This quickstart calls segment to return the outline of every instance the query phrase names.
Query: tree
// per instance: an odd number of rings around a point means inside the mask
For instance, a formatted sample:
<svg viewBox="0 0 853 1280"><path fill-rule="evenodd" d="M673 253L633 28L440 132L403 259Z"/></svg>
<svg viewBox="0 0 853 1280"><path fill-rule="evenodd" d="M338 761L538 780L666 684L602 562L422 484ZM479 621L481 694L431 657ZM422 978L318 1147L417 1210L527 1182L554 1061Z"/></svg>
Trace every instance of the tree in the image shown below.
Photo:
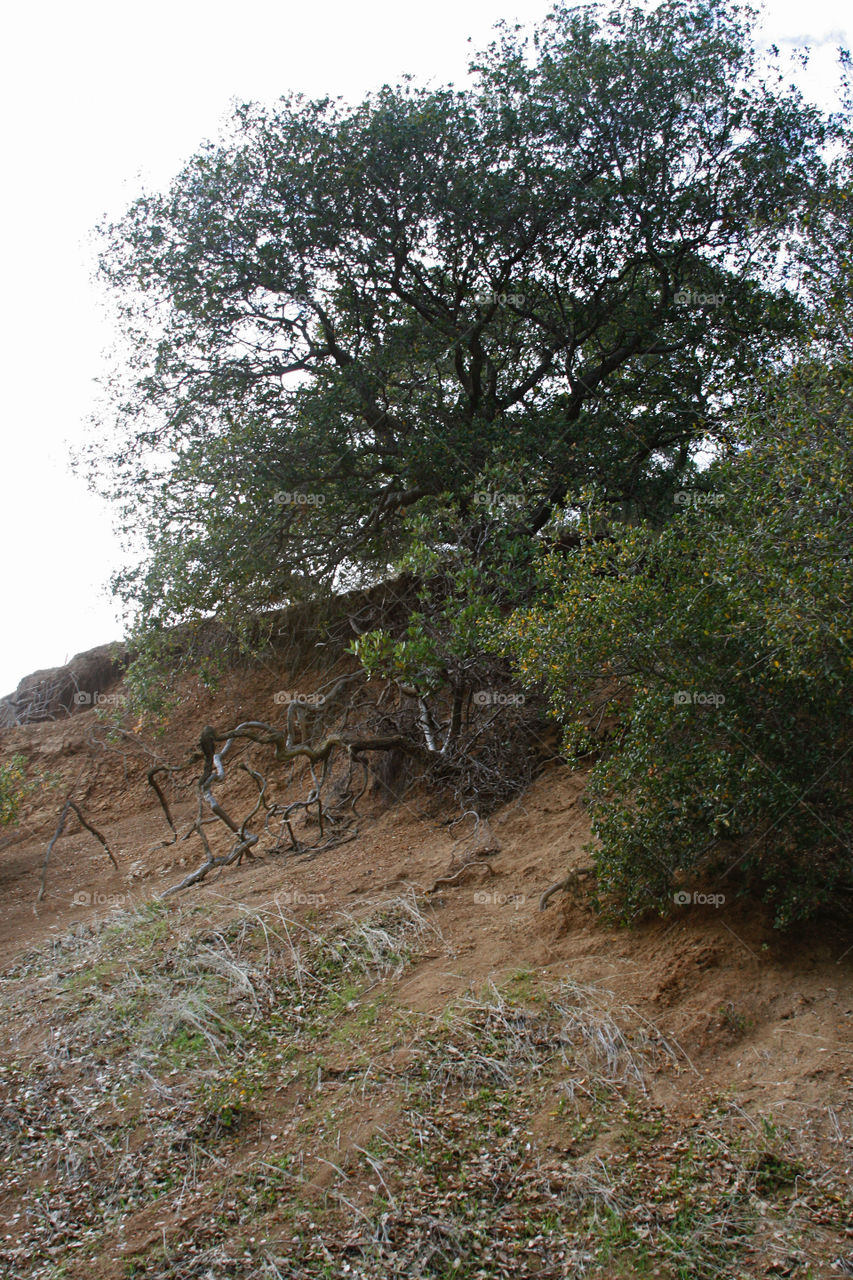
<svg viewBox="0 0 853 1280"><path fill-rule="evenodd" d="M804 236L803 208L833 184L823 151L841 127L762 72L752 45L750 11L726 0L667 0L652 12L623 2L607 13L559 6L530 41L506 27L476 65L472 89L384 88L357 107L288 97L272 110L246 104L237 110L229 138L201 148L166 194L144 194L104 236L101 274L117 294L130 357L112 383L96 453L119 434L99 473L129 536L144 536L144 562L120 575L114 585L144 625L158 627L213 612L232 618L333 585L382 575L413 539L407 520L445 513L468 548L483 548L483 492L533 555L538 534L577 488L595 482L605 501L661 518L693 472L696 445L721 431L725 404L803 332L808 306L792 285L793 245Z"/></svg>

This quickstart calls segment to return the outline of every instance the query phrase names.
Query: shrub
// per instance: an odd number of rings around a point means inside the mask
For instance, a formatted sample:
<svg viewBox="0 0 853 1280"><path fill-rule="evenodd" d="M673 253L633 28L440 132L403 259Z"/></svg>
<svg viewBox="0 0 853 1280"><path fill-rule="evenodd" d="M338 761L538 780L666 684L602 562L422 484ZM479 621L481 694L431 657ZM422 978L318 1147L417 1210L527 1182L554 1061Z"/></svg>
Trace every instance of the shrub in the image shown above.
<svg viewBox="0 0 853 1280"><path fill-rule="evenodd" d="M545 687L553 714L563 721L575 759L595 753L589 792L601 882L629 919L650 908L664 911L685 877L711 877L755 891L774 906L777 926L809 916L853 887L850 681L853 664L853 513L849 502L853 484L853 381L850 370L801 365L767 389L740 422L737 447L702 473L702 488L676 496L676 512L665 528L606 524L591 500L579 516L580 550L568 556L547 555L540 563L538 599L491 633L491 644L510 655L522 680ZM594 732L598 723L616 725L605 743Z"/></svg>
<svg viewBox="0 0 853 1280"><path fill-rule="evenodd" d="M0 826L12 825L17 821L21 806L34 784L26 777L27 767L24 755L15 754L4 764L0 764Z"/></svg>

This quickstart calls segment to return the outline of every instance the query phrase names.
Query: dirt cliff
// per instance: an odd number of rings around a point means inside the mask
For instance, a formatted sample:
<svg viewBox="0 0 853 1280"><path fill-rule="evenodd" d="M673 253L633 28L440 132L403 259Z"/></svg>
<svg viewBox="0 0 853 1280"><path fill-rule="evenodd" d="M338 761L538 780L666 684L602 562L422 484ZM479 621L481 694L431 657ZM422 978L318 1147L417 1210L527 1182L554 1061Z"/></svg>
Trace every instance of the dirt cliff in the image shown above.
<svg viewBox="0 0 853 1280"><path fill-rule="evenodd" d="M176 839L146 778L154 763L182 759L204 726L271 714L292 673L274 663L228 674L215 694L187 682L162 735L106 718L96 699L57 719L7 726L0 734L0 763L21 754L40 783L0 842L0 1263L13 1280L221 1277L836 1276L853 1274L850 1180L853 1135L853 939L830 917L795 937L784 937L747 901L694 902L632 930L615 927L594 911L583 775L552 759L523 794L478 824L424 787L376 783L359 800L353 838L316 856L295 856L266 838L241 862L181 893L161 896L200 861L196 795L190 786L168 792ZM83 813L108 842L117 869L91 834L72 820L53 848L43 898L37 901L44 854L71 787ZM89 692L122 698L121 672L95 650ZM306 766L287 766L274 776L284 794L303 794ZM234 771L221 799L239 808L254 784ZM540 895L573 868L581 872L540 911ZM310 833L306 811L293 820Z"/></svg>

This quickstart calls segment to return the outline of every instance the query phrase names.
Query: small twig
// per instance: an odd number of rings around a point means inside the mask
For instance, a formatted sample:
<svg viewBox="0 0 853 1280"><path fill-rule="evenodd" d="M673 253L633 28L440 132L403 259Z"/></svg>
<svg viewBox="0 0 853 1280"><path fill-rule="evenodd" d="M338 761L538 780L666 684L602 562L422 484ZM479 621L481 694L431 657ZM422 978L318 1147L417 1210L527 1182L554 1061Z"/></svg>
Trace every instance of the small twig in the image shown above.
<svg viewBox="0 0 853 1280"><path fill-rule="evenodd" d="M481 867L485 869L493 876L497 874L492 866L487 862L477 858L464 863L461 868L453 874L440 877L435 881L431 888L426 891L429 894L433 893L440 885L452 883L467 870L473 867Z"/></svg>

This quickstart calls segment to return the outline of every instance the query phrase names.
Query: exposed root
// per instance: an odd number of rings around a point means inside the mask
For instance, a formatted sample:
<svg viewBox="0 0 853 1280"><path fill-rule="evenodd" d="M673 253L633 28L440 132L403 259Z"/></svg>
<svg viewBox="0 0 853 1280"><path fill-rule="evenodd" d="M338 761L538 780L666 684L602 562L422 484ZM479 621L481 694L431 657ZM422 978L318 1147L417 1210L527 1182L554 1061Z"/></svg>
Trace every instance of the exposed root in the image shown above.
<svg viewBox="0 0 853 1280"><path fill-rule="evenodd" d="M465 872L475 867L483 868L493 876L497 874L492 866L481 858L476 858L467 862L454 873L451 875L446 875L438 878L430 888L426 890L427 894L432 894L442 885L453 883Z"/></svg>
<svg viewBox="0 0 853 1280"><path fill-rule="evenodd" d="M471 697L466 712L461 687L434 694L434 706L427 706L425 696L407 686L388 684L376 698L364 671L358 671L330 681L313 695L311 704L295 698L288 705L283 726L250 719L224 729L204 726L195 749L176 767L157 760L146 774L171 832L170 845L194 833L202 837L202 814L224 824L234 840L229 850L214 855L203 838L206 855L203 865L166 891L167 895L202 881L212 870L239 863L268 834L265 850L307 860L358 836L356 804L366 792L371 774L389 796L399 794L392 784L402 770L410 787L416 774L426 788L454 793L467 816L472 813L479 827L479 814L471 806L473 797L487 804L506 793L520 790L528 777L507 778L491 737L483 737L497 716L488 717L485 724L471 723ZM184 836L179 836L162 784L164 778L176 778L201 762L202 770L195 782L199 803L198 816ZM258 792L250 811L241 817L220 797L229 762L241 750L251 752L251 765L240 760L239 765L253 780ZM307 793L285 804L274 798L267 772L258 757L267 753L271 764L302 766L311 780ZM317 828L317 838L306 843L295 830L295 815ZM378 771L369 764L374 753L381 753L389 766ZM338 780L330 795L329 781L334 768ZM437 886L454 881L458 873L438 880Z"/></svg>
<svg viewBox="0 0 853 1280"><path fill-rule="evenodd" d="M199 750L191 754L186 764L203 758L205 767L198 781L199 813L190 831L200 835L207 857L200 866L160 896L165 897L203 881L210 872L241 861L259 843L261 833L249 829L249 823L264 810L264 830L269 830L270 819L280 819L279 838L286 832L290 842L288 852L298 857L313 858L323 851L354 839L359 832L350 830L354 823L326 804L322 795L335 751L345 753L350 760L350 779L353 765L363 764L366 752L400 750L421 760L431 757L429 750L399 734L350 737L337 732L329 735L318 744L294 740L295 733L304 727L292 704L288 712L286 731L262 721L246 721L222 733L207 725L200 735ZM225 758L240 739L272 748L276 762L305 761L313 784L306 798L282 805L267 799L268 780L262 772L243 763L239 766L255 781L259 796L249 813L239 823L216 798L213 787L226 779ZM201 825L206 809L225 825L236 838L228 853L214 856ZM320 840L313 845L302 846L293 829L291 816L300 810L316 819ZM168 806L157 779L160 773L177 772L160 764L149 771L147 780L155 792L175 838L179 838ZM328 698L335 698L347 681L337 681ZM353 811L357 798L349 792L346 800Z"/></svg>
<svg viewBox="0 0 853 1280"><path fill-rule="evenodd" d="M71 792L63 805L55 831L47 847L42 869L42 873L40 886L36 901L41 902L45 894L48 864L54 846L62 834L69 816L73 812L78 819L82 827L89 831L101 844L114 867L118 870L118 864L102 833L85 818L81 810L72 797L74 788Z"/></svg>
<svg viewBox="0 0 853 1280"><path fill-rule="evenodd" d="M560 891L570 892L578 889L581 883L587 880L595 875L595 868L591 867L574 868L564 878L552 885L541 895L539 903L539 910L544 911L547 907L550 898Z"/></svg>

